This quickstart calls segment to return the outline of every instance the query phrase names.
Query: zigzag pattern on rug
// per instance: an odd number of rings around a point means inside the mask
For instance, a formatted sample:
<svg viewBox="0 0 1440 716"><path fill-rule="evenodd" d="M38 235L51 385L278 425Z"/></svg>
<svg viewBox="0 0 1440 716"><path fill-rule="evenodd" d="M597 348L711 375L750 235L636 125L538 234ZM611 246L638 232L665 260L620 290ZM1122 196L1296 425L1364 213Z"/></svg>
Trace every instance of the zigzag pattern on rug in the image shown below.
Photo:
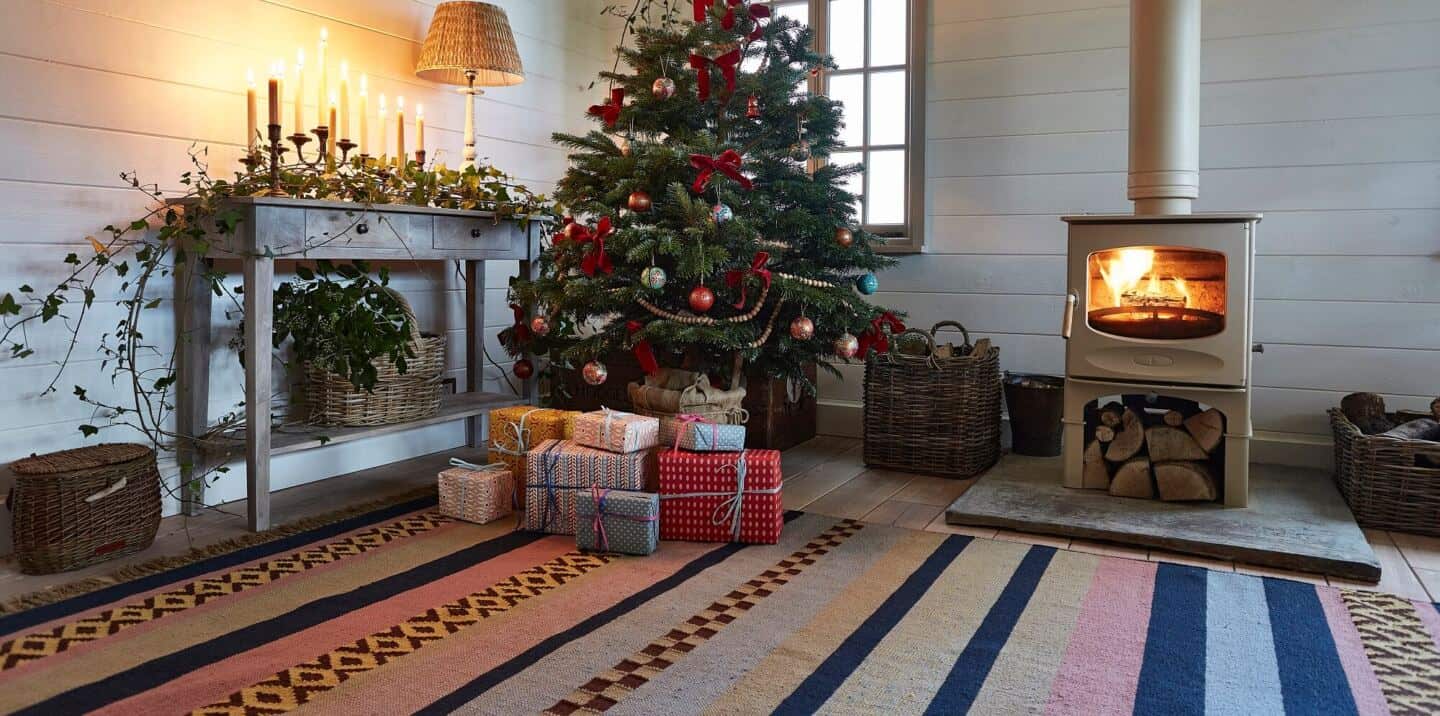
<svg viewBox="0 0 1440 716"><path fill-rule="evenodd" d="M1394 713L1440 713L1440 654L1436 654L1436 644L1417 615L1416 609L1433 608L1429 605L1419 605L1392 594L1354 590L1342 590L1341 594L1353 623L1360 634L1368 658L1380 683L1382 692Z"/></svg>

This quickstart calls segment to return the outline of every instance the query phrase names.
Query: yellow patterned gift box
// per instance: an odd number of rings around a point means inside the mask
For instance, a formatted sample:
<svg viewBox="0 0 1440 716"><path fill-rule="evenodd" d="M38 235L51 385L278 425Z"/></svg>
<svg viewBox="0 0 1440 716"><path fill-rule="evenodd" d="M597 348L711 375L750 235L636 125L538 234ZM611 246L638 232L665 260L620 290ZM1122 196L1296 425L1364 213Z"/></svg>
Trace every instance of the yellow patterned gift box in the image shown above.
<svg viewBox="0 0 1440 716"><path fill-rule="evenodd" d="M574 411L537 408L533 406L514 406L493 410L489 414L489 459L493 462L503 462L517 481L523 481L525 477L525 454L539 444L551 439L567 439L573 434L575 418L581 413Z"/></svg>
<svg viewBox="0 0 1440 716"><path fill-rule="evenodd" d="M515 478L504 464L496 463L480 466L456 458L451 458L450 463L451 467L438 474L439 508L441 514L454 518L481 524L485 524L513 514L517 501Z"/></svg>

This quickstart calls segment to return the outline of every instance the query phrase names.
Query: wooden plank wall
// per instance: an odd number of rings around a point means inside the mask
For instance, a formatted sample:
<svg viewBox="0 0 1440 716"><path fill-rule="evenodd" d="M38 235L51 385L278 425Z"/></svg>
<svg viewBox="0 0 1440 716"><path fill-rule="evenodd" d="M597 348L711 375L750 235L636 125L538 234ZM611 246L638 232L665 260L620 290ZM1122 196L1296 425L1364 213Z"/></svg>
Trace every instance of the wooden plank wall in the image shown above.
<svg viewBox="0 0 1440 716"><path fill-rule="evenodd" d="M0 167L0 289L52 285L61 275L61 259L108 223L127 221L146 205L142 196L122 185L117 173L126 170L175 191L191 146L207 146L209 163L220 174L236 166L244 137L244 73L250 66L262 80L272 59L283 58L293 67L295 48L303 46L312 64L320 27L329 28L331 61L348 58L353 75L369 73L372 97L405 95L412 124L415 104L425 104L430 149L459 164L464 105L453 89L414 78L413 65L436 1L432 0L6 0L0 31L0 146L6 147ZM583 88L609 60L609 48L618 38L618 28L600 15L602 0L495 0L507 9L528 75L523 85L492 89L476 107L480 154L546 193L565 170L565 153L550 143L551 131L586 131L585 108L597 99ZM93 417L71 394L71 386L83 382L97 398L125 398L125 390L109 386L94 355L100 329L87 330L57 395L38 396L64 347L65 332L49 327L31 333L39 355L22 362L0 357L0 461L85 444L76 427ZM460 424L415 431L378 443L325 449L275 465L279 487L464 444ZM463 281L451 266L391 266L428 331L448 331L451 374L464 389ZM240 396L241 368L225 344L239 317L217 304L216 321L224 333L216 339L213 413L231 409ZM508 321L503 298L514 262L489 264L486 319L492 356L505 358L492 336ZM145 334L156 344L167 344L174 330L169 309L150 314ZM243 464L210 493L217 500L243 495ZM101 304L87 325L108 328L119 314L116 305ZM503 388L504 363L489 370L491 389ZM114 284L100 287L101 299L114 295ZM134 439L117 431L108 440Z"/></svg>
<svg viewBox="0 0 1440 716"><path fill-rule="evenodd" d="M1440 128L1440 7L1432 0L1265 0L1207 0L1204 5L1201 211L1258 210L1267 214L1258 234L1256 333L1268 350L1256 359L1255 428L1263 433L1256 452L1261 458L1324 465L1329 459L1325 410L1353 389L1385 393L1396 406L1420 407L1440 392ZM880 302L909 311L916 325L953 317L1000 345L1005 369L1062 373L1064 345L1058 334L1064 289L1065 213L1130 211L1125 195L1127 153L1128 3L1118 0L932 0L928 76L928 256L908 258L881 278ZM844 382L827 380L822 387L824 430L844 435L858 432L863 366L846 366Z"/></svg>

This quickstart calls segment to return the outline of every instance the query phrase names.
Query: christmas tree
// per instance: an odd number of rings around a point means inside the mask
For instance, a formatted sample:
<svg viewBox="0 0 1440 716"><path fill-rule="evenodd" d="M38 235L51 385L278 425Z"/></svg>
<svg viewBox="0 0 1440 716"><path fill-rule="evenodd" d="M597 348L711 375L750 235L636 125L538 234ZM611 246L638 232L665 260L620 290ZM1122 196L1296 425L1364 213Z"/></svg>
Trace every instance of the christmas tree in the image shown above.
<svg viewBox="0 0 1440 716"><path fill-rule="evenodd" d="M856 226L856 199L844 185L862 167L827 165L843 122L841 104L806 91L807 78L834 63L813 51L809 28L741 0L698 0L679 17L673 0L639 0L625 21L634 41L619 46L615 68L599 76L607 98L588 112L599 127L585 135L555 134L554 140L572 150L570 166L555 195L569 215L544 247L536 279L514 279L510 291L518 322L500 335L509 352L547 357L551 370L580 368L592 385L604 381L603 360L617 351L632 351L648 373L663 365L707 373L720 384L738 385L744 364L757 364L771 377L791 379L814 392L804 368L810 363L835 372L826 359L858 357L894 318L862 297L877 290L874 272L892 263L872 249L875 238ZM529 361L519 361L515 372L524 378L534 371Z"/></svg>

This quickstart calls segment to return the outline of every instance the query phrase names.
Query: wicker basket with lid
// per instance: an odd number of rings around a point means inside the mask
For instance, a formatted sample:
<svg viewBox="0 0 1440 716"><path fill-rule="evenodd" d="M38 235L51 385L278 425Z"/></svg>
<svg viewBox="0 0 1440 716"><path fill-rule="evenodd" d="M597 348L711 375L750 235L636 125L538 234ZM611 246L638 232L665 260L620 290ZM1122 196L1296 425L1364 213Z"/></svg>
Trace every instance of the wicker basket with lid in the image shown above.
<svg viewBox="0 0 1440 716"><path fill-rule="evenodd" d="M107 443L21 459L10 466L16 480L7 502L13 516L12 533L16 559L25 574L44 574L75 569L147 548L156 536L161 516L160 478L153 449L141 444Z"/></svg>

